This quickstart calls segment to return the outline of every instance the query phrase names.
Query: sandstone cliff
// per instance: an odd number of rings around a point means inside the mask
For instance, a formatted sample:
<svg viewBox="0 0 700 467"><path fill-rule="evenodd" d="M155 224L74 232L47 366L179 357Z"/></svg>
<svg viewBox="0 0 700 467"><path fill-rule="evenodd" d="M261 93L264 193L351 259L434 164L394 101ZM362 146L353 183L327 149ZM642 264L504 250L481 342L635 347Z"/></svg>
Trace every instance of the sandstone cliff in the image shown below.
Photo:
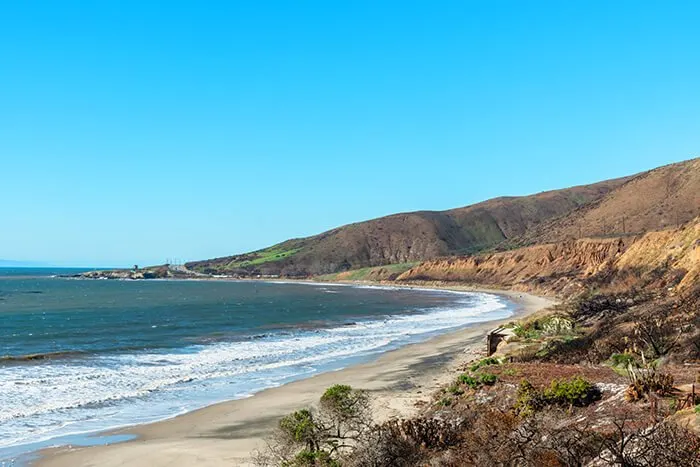
<svg viewBox="0 0 700 467"><path fill-rule="evenodd" d="M669 285L682 288L698 282L700 278L700 217L678 228L634 236L598 239L581 239L521 248L510 251L463 257L444 258L425 262L410 269L397 277L396 281L434 281L459 282L503 287L549 294L560 294L569 296L598 282L608 285L619 283L621 288L634 287L653 280L662 280Z"/></svg>

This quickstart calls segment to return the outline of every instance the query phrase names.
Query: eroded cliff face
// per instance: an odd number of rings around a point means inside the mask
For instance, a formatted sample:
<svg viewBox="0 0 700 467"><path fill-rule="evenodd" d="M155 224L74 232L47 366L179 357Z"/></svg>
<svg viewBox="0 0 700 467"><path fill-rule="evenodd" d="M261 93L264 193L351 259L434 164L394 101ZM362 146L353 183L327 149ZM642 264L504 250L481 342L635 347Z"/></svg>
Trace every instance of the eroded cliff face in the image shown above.
<svg viewBox="0 0 700 467"><path fill-rule="evenodd" d="M685 287L700 280L700 221L696 219L680 228L650 233L637 237L626 237L603 239L581 239L522 248L505 252L464 257L445 258L425 262L399 275L397 281L434 281L459 282L504 287L547 294L560 294L569 296L585 289L593 283L610 284L616 281L623 283L624 287L633 287L651 279L651 275L667 277L674 286Z"/></svg>
<svg viewBox="0 0 700 467"><path fill-rule="evenodd" d="M640 270L653 270L666 269L678 272L684 276L678 285L682 289L700 281L700 218L677 229L648 233L632 244L614 265L619 270L635 269Z"/></svg>

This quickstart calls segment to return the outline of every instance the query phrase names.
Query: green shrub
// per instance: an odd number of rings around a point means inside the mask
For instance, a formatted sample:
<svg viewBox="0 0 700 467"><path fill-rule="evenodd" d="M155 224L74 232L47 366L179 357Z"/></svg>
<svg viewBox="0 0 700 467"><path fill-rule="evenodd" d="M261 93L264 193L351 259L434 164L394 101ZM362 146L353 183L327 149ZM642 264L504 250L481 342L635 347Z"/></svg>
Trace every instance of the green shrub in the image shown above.
<svg viewBox="0 0 700 467"><path fill-rule="evenodd" d="M515 406L516 413L522 416L529 416L542 409L547 404L541 391L537 390L528 380L522 380L519 385Z"/></svg>
<svg viewBox="0 0 700 467"><path fill-rule="evenodd" d="M464 390L456 383L453 383L448 389L449 392L454 395L457 396L464 394Z"/></svg>
<svg viewBox="0 0 700 467"><path fill-rule="evenodd" d="M615 353L610 356L610 360L613 366L626 368L627 367L634 364L636 360L634 356L630 354L626 353Z"/></svg>
<svg viewBox="0 0 700 467"><path fill-rule="evenodd" d="M448 407L452 405L452 399L448 397L443 397L439 402L439 404L443 406Z"/></svg>
<svg viewBox="0 0 700 467"><path fill-rule="evenodd" d="M541 336L541 329L539 329L539 323L536 321L533 322L524 324L525 325L516 325L513 331L516 336L525 339L539 339Z"/></svg>
<svg viewBox="0 0 700 467"><path fill-rule="evenodd" d="M320 400L321 404L334 410L341 413L351 411L353 406L352 400L353 390L351 386L347 385L336 384L326 389Z"/></svg>
<svg viewBox="0 0 700 467"><path fill-rule="evenodd" d="M494 385L498 379L499 378L495 375L490 373L484 373L480 375L479 376L479 381L481 384L488 385Z"/></svg>
<svg viewBox="0 0 700 467"><path fill-rule="evenodd" d="M569 380L553 380L548 388L544 392L544 396L549 404L554 404L572 406L586 406L600 398L600 391L593 384L581 377L577 376Z"/></svg>
<svg viewBox="0 0 700 467"><path fill-rule="evenodd" d="M315 437L316 427L312 413L308 409L303 409L294 412L282 418L279 423L279 427L285 434L298 443L310 443Z"/></svg>
<svg viewBox="0 0 700 467"><path fill-rule="evenodd" d="M459 376L458 380L472 389L477 389L480 385L479 381L474 377L466 373Z"/></svg>
<svg viewBox="0 0 700 467"><path fill-rule="evenodd" d="M696 414L700 414L700 404L699 404L695 406L694 411Z"/></svg>
<svg viewBox="0 0 700 467"><path fill-rule="evenodd" d="M271 459L275 459L273 464L285 467L340 467L339 459L346 455L354 444L363 439L372 429L372 410L369 397L365 391L356 390L346 385L334 385L326 390L320 399L319 407L314 411L303 409L291 413L279 420L279 429L275 433L274 442L268 444L268 451L260 453L259 460L265 465L270 465Z"/></svg>
<svg viewBox="0 0 700 467"><path fill-rule="evenodd" d="M483 359L476 363L472 365L471 365L470 369L473 373L474 372L483 367L489 366L492 365L500 365L501 361L498 359L494 357L489 357L484 359Z"/></svg>
<svg viewBox="0 0 700 467"><path fill-rule="evenodd" d="M540 324L540 328L545 335L564 335L572 333L574 329L574 322L568 318L560 316L552 316L543 320Z"/></svg>
<svg viewBox="0 0 700 467"><path fill-rule="evenodd" d="M364 391L355 389L347 385L337 384L328 388L324 393L320 399L320 407L337 421L346 421L358 418L362 413L367 411L369 406L369 395Z"/></svg>
<svg viewBox="0 0 700 467"><path fill-rule="evenodd" d="M581 377L577 376L569 380L553 380L548 388L542 391L534 387L529 381L525 380L521 381L517 394L515 406L515 410L519 415L528 416L548 406L556 405L569 407L576 406L581 407L586 406L597 400L601 397L600 391L593 384Z"/></svg>

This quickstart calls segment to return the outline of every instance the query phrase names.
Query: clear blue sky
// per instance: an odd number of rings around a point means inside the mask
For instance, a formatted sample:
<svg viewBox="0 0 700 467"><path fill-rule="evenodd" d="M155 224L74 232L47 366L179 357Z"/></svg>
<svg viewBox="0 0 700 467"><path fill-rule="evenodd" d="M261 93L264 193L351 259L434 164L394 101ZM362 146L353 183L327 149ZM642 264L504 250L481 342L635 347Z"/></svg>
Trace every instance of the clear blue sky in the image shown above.
<svg viewBox="0 0 700 467"><path fill-rule="evenodd" d="M700 155L700 3L663 1L463 1L290 1L286 2L80 1L2 1L0 8L0 258L95 266L160 263L168 257L199 259L241 252L348 223L402 211L458 207L499 195L521 195L624 175Z"/></svg>

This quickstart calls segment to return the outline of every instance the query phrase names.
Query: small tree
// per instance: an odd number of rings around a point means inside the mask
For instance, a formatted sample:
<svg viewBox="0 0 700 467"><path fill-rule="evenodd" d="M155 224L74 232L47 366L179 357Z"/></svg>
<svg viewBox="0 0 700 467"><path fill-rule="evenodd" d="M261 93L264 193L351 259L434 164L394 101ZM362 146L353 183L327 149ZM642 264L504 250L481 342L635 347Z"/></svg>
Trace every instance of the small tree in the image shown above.
<svg viewBox="0 0 700 467"><path fill-rule="evenodd" d="M696 287L690 291L682 292L673 302L640 317L635 321L634 332L637 343L642 351L647 351L652 357L657 358L663 357L678 349L682 342L684 337L690 337L700 324L698 317L700 313L700 287Z"/></svg>
<svg viewBox="0 0 700 467"><path fill-rule="evenodd" d="M655 358L659 358L667 355L676 348L683 333L687 331L687 327L686 323L679 323L677 317L673 315L671 308L663 308L660 312L653 314L648 314L642 317L635 322L634 333L639 344L650 351Z"/></svg>
<svg viewBox="0 0 700 467"><path fill-rule="evenodd" d="M351 448L353 444L365 436L372 426L371 407L370 400L366 392L352 389L349 385L334 385L326 390L320 400L319 421L318 426L325 437L330 448L330 453L334 455L336 451Z"/></svg>
<svg viewBox="0 0 700 467"><path fill-rule="evenodd" d="M288 467L318 466L333 467L369 434L373 427L370 400L366 392L354 389L346 385L334 385L326 390L320 400L318 410L303 409L294 412L282 418L275 433L268 441L268 449L262 453L255 455L255 463L260 466L282 465Z"/></svg>
<svg viewBox="0 0 700 467"><path fill-rule="evenodd" d="M302 409L286 416L280 420L279 425L280 433L285 437L287 442L302 445L309 451L316 451L320 449L320 445L322 441L322 436L318 428L313 415L309 409Z"/></svg>

